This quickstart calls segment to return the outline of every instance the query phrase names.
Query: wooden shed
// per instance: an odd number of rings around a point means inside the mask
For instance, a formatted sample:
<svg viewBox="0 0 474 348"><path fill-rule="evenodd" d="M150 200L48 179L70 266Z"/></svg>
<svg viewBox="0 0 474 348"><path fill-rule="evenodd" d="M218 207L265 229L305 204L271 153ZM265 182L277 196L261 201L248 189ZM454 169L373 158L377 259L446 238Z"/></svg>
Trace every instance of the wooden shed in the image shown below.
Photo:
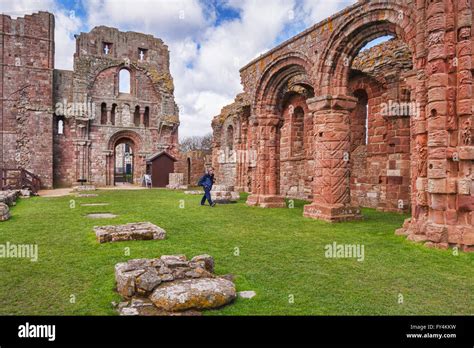
<svg viewBox="0 0 474 348"><path fill-rule="evenodd" d="M166 187L169 183L169 174L174 172L174 165L177 160L176 158L165 151L163 151L154 155L147 160L147 168L152 178L152 186L158 188L162 188Z"/></svg>

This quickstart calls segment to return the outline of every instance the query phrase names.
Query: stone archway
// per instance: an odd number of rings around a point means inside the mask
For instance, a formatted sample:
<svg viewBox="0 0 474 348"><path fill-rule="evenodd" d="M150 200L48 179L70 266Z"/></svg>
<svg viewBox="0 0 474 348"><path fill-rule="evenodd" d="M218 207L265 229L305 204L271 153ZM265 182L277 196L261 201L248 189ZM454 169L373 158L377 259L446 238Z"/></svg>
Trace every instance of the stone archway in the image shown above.
<svg viewBox="0 0 474 348"><path fill-rule="evenodd" d="M137 185L141 184L141 180L146 172L146 161L144 157L140 155L142 148L142 142L140 136L134 131L127 130L118 132L111 136L108 142L107 174L107 185L115 185L119 180L117 182L117 174L119 174L117 170L117 157L119 154L117 151L117 147L123 144L130 149L130 159L128 160L129 168L133 171L128 175L131 176L131 180L124 180L127 182Z"/></svg>
<svg viewBox="0 0 474 348"><path fill-rule="evenodd" d="M315 173L313 191L313 203L305 207L304 216L334 222L361 218L360 207L352 205L350 187L350 160L351 146L350 123L351 114L357 105L358 99L351 95L349 88L349 80L352 62L362 47L375 38L386 35L393 35L406 42L412 51L412 56L416 58L416 25L412 9L394 2L368 3L363 7L356 7L348 16L348 20L331 34L327 44L321 54L315 76L318 96L308 102L310 109L313 113L314 125L314 137L313 148L315 155ZM413 65L419 68L421 63Z"/></svg>
<svg viewBox="0 0 474 348"><path fill-rule="evenodd" d="M285 106L287 107L292 104L285 105L291 95L303 94L313 96L313 88L309 78L311 66L308 59L300 54L282 56L268 67L261 79L257 89L254 113L256 117L252 123L254 130L257 155L257 167L253 177L252 192L247 201L247 205L274 208L281 208L287 206L280 192L280 174L281 128L284 123Z"/></svg>

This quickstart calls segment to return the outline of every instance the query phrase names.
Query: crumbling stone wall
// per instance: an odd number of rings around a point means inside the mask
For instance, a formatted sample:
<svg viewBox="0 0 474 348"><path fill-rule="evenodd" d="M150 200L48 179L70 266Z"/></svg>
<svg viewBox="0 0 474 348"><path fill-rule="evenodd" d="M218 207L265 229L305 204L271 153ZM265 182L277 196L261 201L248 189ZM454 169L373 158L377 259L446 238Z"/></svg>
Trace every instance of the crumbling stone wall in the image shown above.
<svg viewBox="0 0 474 348"><path fill-rule="evenodd" d="M212 164L216 172L216 179L219 185L232 186L237 191L250 192L252 184L251 177L251 173L256 164L256 156L255 145L251 136L248 132L250 120L250 108L248 102L244 100L244 95L238 95L233 104L223 108L220 115L214 117L212 124L213 130Z"/></svg>
<svg viewBox="0 0 474 348"><path fill-rule="evenodd" d="M428 245L438 247L461 246L466 250L474 250L473 210L474 206L472 122L473 106L473 1L360 0L355 4L317 24L246 65L240 72L245 92L213 121L215 145L213 160L222 148L224 120L231 116L228 110L236 110L236 123L245 140L239 144L240 148L255 150L257 159L255 167L241 166L251 177L249 205L264 207L285 207L284 198L289 183L295 180L282 163L292 134L288 129L285 105L294 94L304 97L310 115L308 127L313 131L305 135L310 157L303 161L311 163L305 174L312 187L312 203L305 207L304 216L334 222L361 218L360 206L375 207L384 210L411 211L412 217L400 232L417 241L427 241ZM398 41L390 42L379 52L373 50L357 57L362 47L371 40L382 35L393 35ZM369 143L363 144L363 127L358 118L366 104L369 108ZM383 112L383 105L408 103L417 105L408 116L399 111ZM240 110L245 108L251 111L244 116ZM363 102L361 89L365 92L367 100Z"/></svg>
<svg viewBox="0 0 474 348"><path fill-rule="evenodd" d="M42 12L13 20L7 15L0 15L0 53L2 69L0 74L1 110L1 138L2 148L0 162L3 167L24 168L39 176L44 187L61 186L71 186L82 180L101 186L114 184L114 151L117 144L128 143L133 149L134 181L139 184L146 170L146 160L159 152L166 151L173 155L177 154L179 111L174 99L174 86L169 67L169 51L164 43L150 35L132 32L121 32L116 29L102 26L94 28L91 32L78 35L74 60L74 71L54 70L54 17L51 13ZM130 93L121 93L119 76L122 69L126 69L130 74Z"/></svg>
<svg viewBox="0 0 474 348"><path fill-rule="evenodd" d="M209 151L189 151L187 152L180 152L178 156L178 161L175 165L175 173L182 173L184 176L184 185L188 185L190 187L197 186L198 181L204 174L207 168L212 165L212 160L211 155Z"/></svg>
<svg viewBox="0 0 474 348"><path fill-rule="evenodd" d="M0 108L1 129L0 134L1 152L0 165L5 168L24 168L40 176L43 186L48 188L53 186L53 147L52 140L53 130L52 113L54 54L54 16L44 11L21 18L13 19L6 15L0 15L0 91L1 95Z"/></svg>
<svg viewBox="0 0 474 348"><path fill-rule="evenodd" d="M169 72L169 51L162 41L149 35L131 32L121 32L116 29L101 26L95 28L89 33L83 33L77 36L77 49L74 59L74 72L55 72L55 103L84 104L88 106L86 113L76 112L71 115L64 115L64 112L56 112L57 119L65 119L64 134L55 133L56 183L60 185L73 185L79 178L100 186L114 184L115 152L116 146L124 142L131 146L133 154L134 182L139 185L146 170L146 160L159 152L166 151L173 155L177 154L178 127L179 123L178 108L174 101L174 87L172 78ZM120 72L124 69L130 73L130 93L120 92Z"/></svg>

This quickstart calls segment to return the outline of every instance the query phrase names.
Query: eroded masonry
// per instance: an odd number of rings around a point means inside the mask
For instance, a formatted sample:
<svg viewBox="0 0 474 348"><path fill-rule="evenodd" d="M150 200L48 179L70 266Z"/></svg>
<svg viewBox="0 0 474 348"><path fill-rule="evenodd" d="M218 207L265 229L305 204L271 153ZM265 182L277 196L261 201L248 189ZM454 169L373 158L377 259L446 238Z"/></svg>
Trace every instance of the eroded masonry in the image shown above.
<svg viewBox="0 0 474 348"><path fill-rule="evenodd" d="M168 175L174 171L173 164L178 151L179 112L174 99L174 87L169 68L169 51L163 41L152 36L133 32L121 32L116 29L101 26L76 36L76 51L74 55L74 71L54 70L54 16L46 11L23 17L14 19L0 14L0 56L2 69L0 74L1 104L1 182L4 187L23 179L28 173L41 181L41 187L68 186L80 184L111 185L118 183L140 183L147 171L153 175L156 185L167 186Z"/></svg>
<svg viewBox="0 0 474 348"><path fill-rule="evenodd" d="M250 206L271 207L284 207L286 197L313 200L304 210L304 216L329 221L343 221L361 218L361 207L376 208L383 211L410 212L413 217L397 232L434 247L462 246L466 250L474 250L473 208L474 204L473 166L474 150L472 133L473 97L473 5L471 0L406 0L366 1L362 0L280 45L247 65L240 71L244 91L213 120L214 138L213 163L220 181L239 190L251 193L247 202ZM360 50L376 37L391 35L393 40L367 50Z"/></svg>

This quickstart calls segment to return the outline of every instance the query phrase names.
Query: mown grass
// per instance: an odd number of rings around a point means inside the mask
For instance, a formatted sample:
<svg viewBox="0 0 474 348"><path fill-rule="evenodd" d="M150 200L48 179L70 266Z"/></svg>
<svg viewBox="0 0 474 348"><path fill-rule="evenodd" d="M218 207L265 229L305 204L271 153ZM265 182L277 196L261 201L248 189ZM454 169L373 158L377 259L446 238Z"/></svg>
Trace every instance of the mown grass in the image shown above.
<svg viewBox="0 0 474 348"><path fill-rule="evenodd" d="M296 202L296 208L270 210L246 207L244 196L238 204L219 206L213 209L199 206L200 196L186 196L182 192L159 190L143 191L100 191L97 198L34 198L19 201L12 211L13 219L0 224L0 243L39 244L39 259L36 263L26 259L0 259L0 315L117 315L110 303L120 299L114 289L114 264L133 258L152 258L167 254L185 254L189 257L205 253L215 256L217 274L234 274L238 291L255 290L258 296L250 300L239 299L232 305L217 311L208 311L205 315L472 315L474 299L474 255L461 253L456 257L452 251L431 250L394 235L394 231L402 225L405 216L381 213L365 208L363 221L338 224L331 224L302 218L303 202ZM169 235L166 241L129 242L99 245L93 232L93 226L148 221L163 227ZM365 261L359 262L355 259L330 259L325 257L325 246L334 242L341 244L362 244L365 248ZM111 220L90 220L84 215L94 212L110 212L120 216ZM111 203L105 207L81 207L79 203L100 203ZM75 200L75 208L70 207L71 199ZM184 200L184 209L180 208L180 200ZM402 294L404 303L398 303ZM128 247L131 255L125 255Z"/></svg>

